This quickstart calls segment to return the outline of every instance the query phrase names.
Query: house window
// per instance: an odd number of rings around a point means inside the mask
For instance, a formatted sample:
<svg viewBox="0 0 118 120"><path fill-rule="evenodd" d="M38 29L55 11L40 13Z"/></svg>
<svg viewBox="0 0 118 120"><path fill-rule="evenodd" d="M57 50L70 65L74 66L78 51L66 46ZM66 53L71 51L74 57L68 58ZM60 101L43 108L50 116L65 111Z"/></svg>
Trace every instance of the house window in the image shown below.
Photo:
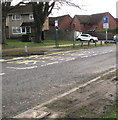
<svg viewBox="0 0 118 120"><path fill-rule="evenodd" d="M31 33L31 27L26 27L26 32L27 34Z"/></svg>
<svg viewBox="0 0 118 120"><path fill-rule="evenodd" d="M21 15L17 14L18 15L12 15L12 20L21 20Z"/></svg>
<svg viewBox="0 0 118 120"><path fill-rule="evenodd" d="M22 27L22 33L26 33L26 27Z"/></svg>
<svg viewBox="0 0 118 120"><path fill-rule="evenodd" d="M34 20L33 14L30 14L29 17L30 20Z"/></svg>
<svg viewBox="0 0 118 120"><path fill-rule="evenodd" d="M12 27L12 33L15 34L21 34L21 27Z"/></svg>

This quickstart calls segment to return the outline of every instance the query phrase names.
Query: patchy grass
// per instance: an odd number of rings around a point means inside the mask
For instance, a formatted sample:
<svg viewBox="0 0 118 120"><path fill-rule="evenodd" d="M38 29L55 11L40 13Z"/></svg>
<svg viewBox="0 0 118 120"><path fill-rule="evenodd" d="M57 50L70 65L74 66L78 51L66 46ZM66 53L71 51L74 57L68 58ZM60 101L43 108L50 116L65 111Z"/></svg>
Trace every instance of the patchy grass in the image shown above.
<svg viewBox="0 0 118 120"><path fill-rule="evenodd" d="M118 106L116 102L117 101L111 101L111 106L106 106L106 110L104 114L100 116L102 117L100 118L114 118L118 119L117 113L118 111Z"/></svg>
<svg viewBox="0 0 118 120"><path fill-rule="evenodd" d="M12 40L7 40L6 44L7 43L8 44L3 45L2 48L4 49L17 48L22 48L26 45L29 47L33 47L46 46L55 45L55 40L45 40L41 43L27 42L21 42L21 40L19 39L10 39ZM65 41L61 42L63 41L59 41L57 42L61 45L74 43L72 42L74 41Z"/></svg>
<svg viewBox="0 0 118 120"><path fill-rule="evenodd" d="M101 77L100 79L107 80L107 79L111 79L111 78L116 76L116 72L112 72L114 73L111 73L107 75Z"/></svg>
<svg viewBox="0 0 118 120"><path fill-rule="evenodd" d="M37 47L42 46L53 45L56 43L52 40L45 40L45 41L41 43L27 42L21 42L19 38L18 40L14 39L16 40L7 40L7 44L6 44L2 46L4 48L2 49L16 48L24 48L25 44L26 45L29 47Z"/></svg>
<svg viewBox="0 0 118 120"><path fill-rule="evenodd" d="M62 119L71 118L90 118L107 119L107 118L110 120L115 119L113 120L118 119L117 113L118 107L117 102L115 98L115 96L116 96L114 91L112 88L116 89L115 88L114 86L118 83L117 82L115 79L111 79L116 76L114 75L117 73L113 72L107 75L103 75L105 76L101 78L100 79L101 82L98 84L93 83L86 88L82 88L86 90L82 92L79 90L61 98L49 104L48 104L44 106L53 111L57 113L59 118L64 118ZM110 85L111 87L111 88L109 87ZM102 93L103 90L103 95ZM88 89L89 87L89 91ZM109 81L106 81L107 80ZM102 86L103 85L105 86Z"/></svg>
<svg viewBox="0 0 118 120"><path fill-rule="evenodd" d="M3 54L1 55L6 56L21 56L26 54L25 51L25 46L27 46L28 50L28 54L39 54L40 51L45 51L49 49L56 48L58 47L56 47L55 43L56 44L55 40L45 40L41 43L27 42L21 42L21 40L19 39L15 40L17 39L13 39L11 40L7 40L7 44L3 45L2 48L3 49L2 52ZM114 44L107 44L107 45L105 44L101 45L97 43L95 47L95 44L94 43L90 43L90 46L88 46L88 42L84 41L86 42L83 42L83 46L81 46L82 42L78 41L75 41L74 44L75 42L75 46L73 46L73 42L74 41L62 40L58 40L59 47L58 48L59 49L86 49L96 47L107 46L112 45Z"/></svg>

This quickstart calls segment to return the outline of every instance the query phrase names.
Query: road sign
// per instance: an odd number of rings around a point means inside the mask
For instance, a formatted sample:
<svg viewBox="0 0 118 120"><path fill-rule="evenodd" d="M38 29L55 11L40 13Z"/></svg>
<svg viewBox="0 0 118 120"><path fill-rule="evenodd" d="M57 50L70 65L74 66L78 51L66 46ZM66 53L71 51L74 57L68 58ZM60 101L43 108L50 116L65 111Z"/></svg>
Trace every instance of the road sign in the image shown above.
<svg viewBox="0 0 118 120"><path fill-rule="evenodd" d="M108 17L104 17L103 19L103 23L109 23L109 18Z"/></svg>
<svg viewBox="0 0 118 120"><path fill-rule="evenodd" d="M104 29L108 29L109 27L109 23L103 23L103 27Z"/></svg>
<svg viewBox="0 0 118 120"><path fill-rule="evenodd" d="M104 17L103 20L103 27L104 29L108 29L109 27L109 17Z"/></svg>

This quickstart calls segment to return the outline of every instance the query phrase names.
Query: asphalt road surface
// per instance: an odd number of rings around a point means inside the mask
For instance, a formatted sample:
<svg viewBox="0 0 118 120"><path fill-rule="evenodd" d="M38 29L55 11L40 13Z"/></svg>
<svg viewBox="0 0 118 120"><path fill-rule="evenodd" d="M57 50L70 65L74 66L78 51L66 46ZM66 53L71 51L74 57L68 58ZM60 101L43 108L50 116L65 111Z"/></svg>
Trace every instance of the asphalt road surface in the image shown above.
<svg viewBox="0 0 118 120"><path fill-rule="evenodd" d="M41 55L43 56L37 55L28 57L18 58L14 58L10 60L8 60L2 63L2 68L3 70L1 74L2 78L2 91L3 113L3 117L8 117L6 118L12 117L21 113L35 106L47 101L56 96L65 92L86 82L98 76L107 71L116 67L116 46L110 46L106 47L101 47L89 49L77 50L62 52L52 54L48 55Z"/></svg>

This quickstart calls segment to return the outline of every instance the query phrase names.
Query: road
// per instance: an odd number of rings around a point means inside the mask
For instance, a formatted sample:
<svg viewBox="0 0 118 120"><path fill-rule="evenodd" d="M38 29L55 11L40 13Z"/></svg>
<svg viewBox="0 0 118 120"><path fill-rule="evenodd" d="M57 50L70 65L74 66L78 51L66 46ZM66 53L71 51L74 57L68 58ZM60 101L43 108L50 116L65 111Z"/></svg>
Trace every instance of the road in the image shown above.
<svg viewBox="0 0 118 120"><path fill-rule="evenodd" d="M3 97L2 95L3 109L3 117L8 117L6 118L12 117L25 111L28 109L47 101L48 100L67 91L84 83L104 73L110 69L114 69L116 66L116 46L110 46L106 47L100 47L88 49L76 50L62 52L46 55L38 55L26 57L19 58L15 58L8 60L4 61L2 64L2 68L3 70L1 74L2 78L2 89Z"/></svg>

